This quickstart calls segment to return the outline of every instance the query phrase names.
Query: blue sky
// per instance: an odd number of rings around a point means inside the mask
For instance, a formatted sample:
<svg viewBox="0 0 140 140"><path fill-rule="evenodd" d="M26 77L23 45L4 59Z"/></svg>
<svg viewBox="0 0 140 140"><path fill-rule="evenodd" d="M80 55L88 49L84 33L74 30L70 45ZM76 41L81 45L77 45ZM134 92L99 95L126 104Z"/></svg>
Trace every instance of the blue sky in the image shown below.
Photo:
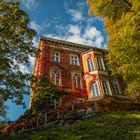
<svg viewBox="0 0 140 140"><path fill-rule="evenodd" d="M103 20L98 18L94 16L89 16L88 13L88 7L86 4L86 0L21 0L21 8L26 12L27 12L30 18L30 24L29 26L37 31L37 34L35 38L34 36L33 42L36 48L39 35L40 36L47 36L65 40L82 44L86 44L91 45L95 47L105 48L106 46L107 35L104 33ZM20 115L24 113L25 109L24 109L20 106L15 105L9 101L7 101L7 103L9 107L7 115L11 120L13 120L17 119ZM27 109L29 105L29 96L24 96L24 100L26 103ZM32 71L28 69L23 66L21 70L25 72L30 72ZM30 58L31 63L33 66L33 58Z"/></svg>

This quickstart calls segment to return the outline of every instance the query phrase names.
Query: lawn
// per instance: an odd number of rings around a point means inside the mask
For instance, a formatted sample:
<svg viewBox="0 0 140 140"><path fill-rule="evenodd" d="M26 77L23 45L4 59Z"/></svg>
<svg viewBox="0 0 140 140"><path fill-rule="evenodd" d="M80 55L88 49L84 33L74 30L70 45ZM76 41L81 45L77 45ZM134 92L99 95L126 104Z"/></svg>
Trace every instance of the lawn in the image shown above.
<svg viewBox="0 0 140 140"><path fill-rule="evenodd" d="M139 130L140 132L140 112L114 112L110 113L105 113L98 117L86 120L76 122L70 125L66 125L48 129L46 129L38 131L33 131L29 133L25 134L22 134L5 138L3 139L6 140L53 140L133 140L132 134L130 132L137 130L138 131Z"/></svg>

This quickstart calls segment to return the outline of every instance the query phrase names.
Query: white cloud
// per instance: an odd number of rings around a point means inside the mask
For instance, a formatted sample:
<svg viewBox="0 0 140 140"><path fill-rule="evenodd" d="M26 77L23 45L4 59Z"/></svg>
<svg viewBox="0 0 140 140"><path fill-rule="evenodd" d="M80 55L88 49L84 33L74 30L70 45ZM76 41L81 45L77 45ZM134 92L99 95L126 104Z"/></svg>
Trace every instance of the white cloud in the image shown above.
<svg viewBox="0 0 140 140"><path fill-rule="evenodd" d="M46 34L48 35L43 35L45 36L58 39L63 40L64 40L66 39L62 36L54 34Z"/></svg>
<svg viewBox="0 0 140 140"><path fill-rule="evenodd" d="M38 34L41 30L41 26L40 25L35 22L37 21L31 21L30 23L30 27L35 30L36 30L36 31Z"/></svg>
<svg viewBox="0 0 140 140"><path fill-rule="evenodd" d="M35 58L31 56L29 56L29 60L30 66L28 67L22 64L18 63L15 61L14 60L14 65L18 65L19 66L19 70L24 74L31 73L31 67L33 67Z"/></svg>
<svg viewBox="0 0 140 140"><path fill-rule="evenodd" d="M30 67L33 67L34 63L35 57L29 55L29 59ZM23 66L22 65L20 70L23 72L28 73L32 72L31 71L31 69L29 70ZM38 46L38 41L36 37L34 37L32 43L33 41L33 45L36 49Z"/></svg>
<svg viewBox="0 0 140 140"><path fill-rule="evenodd" d="M65 11L66 11L69 16L70 14L71 19L69 20L75 21L71 23L73 24L69 24L65 26L60 22L60 18L56 19L54 24L53 25L52 24L53 22L51 21L51 25L52 27L54 25L55 31L53 34L50 33L45 36L47 36L68 41L83 44L90 45L96 47L104 47L104 39L102 34L92 23L98 20L98 18L94 17L89 17L85 16L83 11L85 8L85 3L81 2L76 2L75 5L76 5L75 9L72 9L71 7L73 2L71 1L73 0L69 0L68 2L64 1L64 5Z"/></svg>
<svg viewBox="0 0 140 140"><path fill-rule="evenodd" d="M83 43L83 38L79 35L71 35L73 36L68 36L64 39L71 42L83 44L84 42Z"/></svg>
<svg viewBox="0 0 140 140"><path fill-rule="evenodd" d="M104 40L102 36L99 36L95 41L95 46L102 47L103 42Z"/></svg>
<svg viewBox="0 0 140 140"><path fill-rule="evenodd" d="M100 31L95 28L97 27L91 26L89 28L88 26L85 30L84 37L85 39L94 41L94 45L98 47L102 47L104 40L103 36L102 36Z"/></svg>
<svg viewBox="0 0 140 140"><path fill-rule="evenodd" d="M60 34L64 32L65 30L65 28L63 24L58 24L58 23L54 26L56 30L56 32L58 32Z"/></svg>
<svg viewBox="0 0 140 140"><path fill-rule="evenodd" d="M31 72L28 70L28 67L20 63L18 63L14 58L13 62L13 66L12 64L11 66L13 70L13 72L14 72L18 71L15 69L15 66L18 66L20 71L24 74L29 73Z"/></svg>
<svg viewBox="0 0 140 140"><path fill-rule="evenodd" d="M74 25L70 25L68 28L68 32L75 35L80 35L81 32L79 27Z"/></svg>
<svg viewBox="0 0 140 140"><path fill-rule="evenodd" d="M96 47L104 47L104 39L100 31L96 29L97 28L93 26L89 26L82 30L78 25L74 25L70 24L71 25L68 25L65 27L62 28L65 30L64 34L59 35L55 34L47 34L47 36L52 37L58 39L60 39L72 42L83 44L90 45Z"/></svg>
<svg viewBox="0 0 140 140"><path fill-rule="evenodd" d="M28 67L22 64L16 64L18 65L21 72L25 74L27 73L31 73L31 67L33 67L35 58L31 56L29 56L29 60L30 66Z"/></svg>
<svg viewBox="0 0 140 140"><path fill-rule="evenodd" d="M71 16L73 21L78 22L76 21L80 21L84 19L82 14L82 10L81 7L80 9L78 4L78 9L78 10L73 9L69 8L70 3L66 2L64 2L64 8L67 13ZM80 4L82 3L78 3Z"/></svg>
<svg viewBox="0 0 140 140"><path fill-rule="evenodd" d="M86 22L89 24L93 24L91 23L95 22L100 18L97 18L93 16L94 17L90 17L86 18Z"/></svg>
<svg viewBox="0 0 140 140"><path fill-rule="evenodd" d="M39 6L40 0L22 0L21 2L30 10L34 10Z"/></svg>
<svg viewBox="0 0 140 140"><path fill-rule="evenodd" d="M85 17L83 10L84 12L86 4L85 2L79 2L79 1L75 3L76 7L76 9L72 9L71 7L74 2L75 1L70 0L69 1L65 2L67 1L64 1L64 8L68 15L69 14L71 16L71 20L75 22L77 22L81 21L83 23L87 23L92 24L94 22L99 21L103 21L103 18L99 18L94 16L90 16L86 15Z"/></svg>
<svg viewBox="0 0 140 140"><path fill-rule="evenodd" d="M35 58L31 56L29 56L29 60L31 67L34 65Z"/></svg>
<svg viewBox="0 0 140 140"><path fill-rule="evenodd" d="M21 64L18 64L20 69L20 70L23 74L30 73L30 72L27 67Z"/></svg>
<svg viewBox="0 0 140 140"><path fill-rule="evenodd" d="M69 8L67 12L68 12L69 15L70 13L70 17L71 16L73 21L80 21L84 19L82 16L82 12L78 10L70 9Z"/></svg>
<svg viewBox="0 0 140 140"><path fill-rule="evenodd" d="M85 30L84 38L85 36L85 38L94 39L100 36L101 36L101 32L96 29L96 27L87 27Z"/></svg>
<svg viewBox="0 0 140 140"><path fill-rule="evenodd" d="M32 43L33 41L33 45L36 49L38 46L38 42L36 37L34 37Z"/></svg>

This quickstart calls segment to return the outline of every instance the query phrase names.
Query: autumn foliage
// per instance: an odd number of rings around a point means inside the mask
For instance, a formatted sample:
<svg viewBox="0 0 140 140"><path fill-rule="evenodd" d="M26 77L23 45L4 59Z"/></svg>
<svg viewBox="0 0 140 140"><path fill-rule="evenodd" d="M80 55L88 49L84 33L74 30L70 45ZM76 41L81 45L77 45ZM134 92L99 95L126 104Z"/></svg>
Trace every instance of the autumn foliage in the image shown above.
<svg viewBox="0 0 140 140"><path fill-rule="evenodd" d="M87 0L87 4L89 5L89 12L91 15L93 14L100 17L104 19L104 22L105 30L109 38L108 41L108 49L109 51L108 58L113 74L117 74L122 75L123 79L126 81L127 85L126 93L135 96L140 96L140 25L139 27L140 19L140 1L138 0Z"/></svg>

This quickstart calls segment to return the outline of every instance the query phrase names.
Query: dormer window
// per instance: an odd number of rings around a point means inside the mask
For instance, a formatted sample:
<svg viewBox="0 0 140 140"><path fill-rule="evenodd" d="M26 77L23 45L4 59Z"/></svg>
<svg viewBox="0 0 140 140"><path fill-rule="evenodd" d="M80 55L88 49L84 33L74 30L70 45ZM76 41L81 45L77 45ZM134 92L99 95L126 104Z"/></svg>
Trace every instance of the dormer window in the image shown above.
<svg viewBox="0 0 140 140"><path fill-rule="evenodd" d="M60 53L58 52L54 52L53 55L53 62L60 62Z"/></svg>
<svg viewBox="0 0 140 140"><path fill-rule="evenodd" d="M90 58L87 60L89 71L93 71L95 69L94 66L93 62L91 58Z"/></svg>
<svg viewBox="0 0 140 140"><path fill-rule="evenodd" d="M79 60L77 55L71 55L70 58L70 64L75 65L79 65Z"/></svg>

